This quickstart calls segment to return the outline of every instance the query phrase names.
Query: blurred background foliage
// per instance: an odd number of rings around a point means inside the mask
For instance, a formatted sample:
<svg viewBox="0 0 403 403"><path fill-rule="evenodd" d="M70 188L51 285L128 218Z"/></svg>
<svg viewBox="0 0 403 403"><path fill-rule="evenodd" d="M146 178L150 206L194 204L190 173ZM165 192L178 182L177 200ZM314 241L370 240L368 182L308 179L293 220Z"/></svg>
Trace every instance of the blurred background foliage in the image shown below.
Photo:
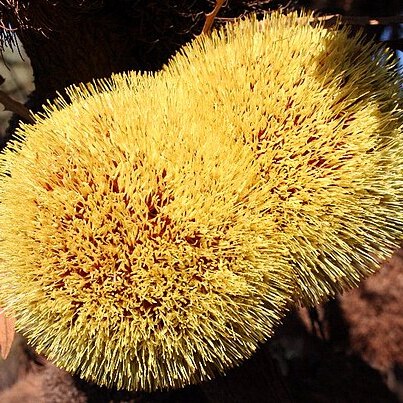
<svg viewBox="0 0 403 403"><path fill-rule="evenodd" d="M10 96L13 99L24 104L26 102L29 95L34 89L34 79L30 61L25 53L21 44L16 48L7 47L4 51L0 63L0 76L4 78L4 82L1 86L0 89ZM9 121L12 115L12 112L4 110L4 106L0 103L0 137L5 136Z"/></svg>

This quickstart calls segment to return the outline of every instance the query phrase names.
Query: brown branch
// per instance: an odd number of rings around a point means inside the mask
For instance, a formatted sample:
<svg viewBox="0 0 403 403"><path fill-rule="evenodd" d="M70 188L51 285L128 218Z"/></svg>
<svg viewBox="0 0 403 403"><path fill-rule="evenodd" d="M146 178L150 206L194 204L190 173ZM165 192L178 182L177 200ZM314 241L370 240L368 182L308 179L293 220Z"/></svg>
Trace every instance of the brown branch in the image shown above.
<svg viewBox="0 0 403 403"><path fill-rule="evenodd" d="M403 23L403 15L399 15L383 17L356 16L344 16L336 14L332 15L326 15L318 17L313 17L311 22L319 22L324 23L324 27L328 27L336 25L340 23L342 24L363 26L374 25L388 25L399 24Z"/></svg>
<svg viewBox="0 0 403 403"><path fill-rule="evenodd" d="M323 23L325 27L331 27L336 25L340 23L342 24L351 25L366 26L371 25L373 26L378 25L382 26L398 24L403 24L403 15L399 15L383 17L356 16L345 16L338 14L333 14L331 15L325 15L311 18L309 22L316 23ZM218 17L217 20L221 22L233 22L239 19L239 17L235 18L230 18ZM207 20L205 24L206 26Z"/></svg>
<svg viewBox="0 0 403 403"><path fill-rule="evenodd" d="M28 108L27 108L21 103L12 99L10 96L3 91L0 90L0 103L4 105L5 110L10 111L16 114L22 118L24 120L29 123L34 123L34 120L32 115Z"/></svg>
<svg viewBox="0 0 403 403"><path fill-rule="evenodd" d="M16 28L6 27L1 21L0 19L0 30L14 32L18 30Z"/></svg>
<svg viewBox="0 0 403 403"><path fill-rule="evenodd" d="M216 16L226 0L216 0L216 3L214 9L210 13L206 14L206 19L202 30L202 34L209 34Z"/></svg>

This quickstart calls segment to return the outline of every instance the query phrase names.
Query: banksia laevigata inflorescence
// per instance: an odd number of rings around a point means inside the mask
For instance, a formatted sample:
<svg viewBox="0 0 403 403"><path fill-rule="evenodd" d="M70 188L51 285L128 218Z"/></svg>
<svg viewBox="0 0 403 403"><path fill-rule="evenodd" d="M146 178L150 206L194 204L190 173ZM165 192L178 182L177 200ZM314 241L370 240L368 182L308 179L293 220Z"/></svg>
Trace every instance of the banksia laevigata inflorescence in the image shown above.
<svg viewBox="0 0 403 403"><path fill-rule="evenodd" d="M0 215L1 240L0 297L15 314L18 326L33 346L63 368L103 385L136 390L177 387L207 379L247 358L271 333L292 301L296 299L310 304L357 284L359 280L376 269L380 261L391 254L402 234L402 192L400 188L402 141L399 83L388 52L359 38L349 39L346 31L330 31L309 25L307 16L273 14L260 23L252 18L227 27L209 37L199 38L176 56L160 75L152 76L133 74L70 90L70 103L60 100L32 125L25 125L1 156Z"/></svg>

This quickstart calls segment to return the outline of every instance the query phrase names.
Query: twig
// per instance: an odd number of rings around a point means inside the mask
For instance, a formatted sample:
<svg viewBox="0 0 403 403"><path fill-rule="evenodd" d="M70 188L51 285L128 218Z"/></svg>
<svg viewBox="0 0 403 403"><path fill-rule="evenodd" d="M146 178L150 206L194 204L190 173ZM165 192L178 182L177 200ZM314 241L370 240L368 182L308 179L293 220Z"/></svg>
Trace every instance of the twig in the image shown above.
<svg viewBox="0 0 403 403"><path fill-rule="evenodd" d="M325 27L331 27L336 25L340 23L348 25L369 26L367 25L376 26L376 25L383 26L397 24L403 24L403 15L399 15L384 17L355 16L345 16L338 14L334 14L330 15L327 15L310 18L310 22L315 23L323 23ZM223 22L233 22L240 19L238 18L230 18L218 17L217 20Z"/></svg>
<svg viewBox="0 0 403 403"><path fill-rule="evenodd" d="M206 14L206 17L204 25L202 30L202 34L209 34L216 16L226 0L216 0L215 6L213 10L210 13Z"/></svg>
<svg viewBox="0 0 403 403"><path fill-rule="evenodd" d="M0 91L0 103L4 105L5 110L10 111L16 114L29 123L34 123L34 120L31 113L28 108L27 108L21 103L12 99L6 93L1 90Z"/></svg>
<svg viewBox="0 0 403 403"><path fill-rule="evenodd" d="M16 30L18 29L14 28L8 27L3 24L1 20L0 21L0 30L14 32L18 31Z"/></svg>
<svg viewBox="0 0 403 403"><path fill-rule="evenodd" d="M320 22L324 23L325 27L328 27L336 25L339 23L343 24L364 26L373 25L371 26L379 25L383 26L386 25L399 24L403 23L403 15L399 15L383 17L356 16L345 16L337 14L332 15L326 15L318 17L313 17L312 22Z"/></svg>

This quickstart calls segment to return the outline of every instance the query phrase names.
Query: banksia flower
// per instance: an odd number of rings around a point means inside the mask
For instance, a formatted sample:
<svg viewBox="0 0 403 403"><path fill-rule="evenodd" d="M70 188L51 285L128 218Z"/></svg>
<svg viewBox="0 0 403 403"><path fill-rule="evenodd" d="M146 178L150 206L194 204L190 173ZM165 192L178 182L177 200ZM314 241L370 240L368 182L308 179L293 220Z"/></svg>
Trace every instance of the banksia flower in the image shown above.
<svg viewBox="0 0 403 403"><path fill-rule="evenodd" d="M262 202L254 188L257 179L254 156L243 144L216 135L220 122L209 122L209 128L189 112L194 106L163 79L132 74L96 84L90 88L70 89L70 103L60 100L32 125L25 125L1 156L0 213L1 240L0 297L16 316L17 326L36 349L62 368L103 385L132 390L149 390L180 386L210 378L250 356L260 342L269 336L281 318L293 294L292 275L285 258L286 252L270 235L271 219L255 214Z"/></svg>
<svg viewBox="0 0 403 403"><path fill-rule="evenodd" d="M18 327L28 338L31 344L61 367L100 384L133 390L175 387L208 379L247 358L271 333L294 298L310 304L353 286L377 268L379 261L389 256L402 236L402 165L401 92L388 52L373 44L365 45L360 37L350 38L346 30L338 32L310 26L306 16L274 14L260 23L250 18L198 39L180 52L162 72L154 77L133 74L70 90L70 103L60 100L32 125L25 125L1 156L0 213L0 299L15 313Z"/></svg>
<svg viewBox="0 0 403 403"><path fill-rule="evenodd" d="M319 25L313 26L308 15L274 13L259 22L253 17L225 27L211 36L199 38L180 51L164 70L168 77L176 77L204 109L205 113L221 123L219 137L223 132L251 149L259 166L260 183L255 189L268 196L261 213L270 217L277 227L272 235L287 248L289 262L296 276L297 287L296 298L309 305L357 285L362 278L374 272L383 260L390 256L402 237L403 223L402 153L402 80L398 77L391 52L359 35L352 37L348 29L328 30Z"/></svg>

